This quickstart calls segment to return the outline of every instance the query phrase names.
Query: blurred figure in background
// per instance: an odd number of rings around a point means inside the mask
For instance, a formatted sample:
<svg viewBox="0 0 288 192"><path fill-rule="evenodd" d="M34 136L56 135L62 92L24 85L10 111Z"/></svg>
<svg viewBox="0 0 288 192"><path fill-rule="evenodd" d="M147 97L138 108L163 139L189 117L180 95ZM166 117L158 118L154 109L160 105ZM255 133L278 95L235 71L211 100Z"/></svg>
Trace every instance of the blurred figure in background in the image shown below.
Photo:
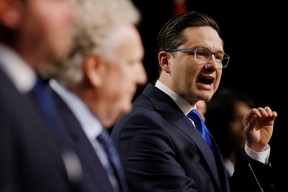
<svg viewBox="0 0 288 192"><path fill-rule="evenodd" d="M0 192L64 192L75 191L79 188L74 187L81 175L78 169L74 172L76 167L67 166L67 162L65 162L56 142L49 127L28 95L36 83L37 79L36 70L41 63L63 59L66 57L71 47L73 30L77 21L77 12L75 6L68 0L0 0L0 114Z"/></svg>
<svg viewBox="0 0 288 192"><path fill-rule="evenodd" d="M136 25L140 18L140 14L130 0L80 0L77 2L81 10L81 21L76 34L75 43L72 52L67 60L51 65L43 65L40 71L43 76L47 78L54 78L50 81L50 85L54 92L54 96L66 125L68 135L71 135L83 165L83 172L84 176L83 183L85 190L90 192L97 191L106 192L110 191L127 192L125 176L116 150L111 154L106 149L103 141L103 137L109 141L111 141L106 128L110 128L120 115L127 113L131 110L133 97L136 92L138 85L143 85L147 79L142 60L144 56L144 52L140 36L135 25ZM109 143L109 148L114 148L113 143ZM110 161L111 158L116 159L116 165L114 161Z"/></svg>
<svg viewBox="0 0 288 192"><path fill-rule="evenodd" d="M206 118L206 124L213 136L219 146L225 165L230 176L232 176L236 159L237 154L242 150L246 142L246 137L244 131L243 117L254 107L254 101L243 93L238 91L227 88L222 88L217 91L213 97L207 104L207 108L205 116Z"/></svg>

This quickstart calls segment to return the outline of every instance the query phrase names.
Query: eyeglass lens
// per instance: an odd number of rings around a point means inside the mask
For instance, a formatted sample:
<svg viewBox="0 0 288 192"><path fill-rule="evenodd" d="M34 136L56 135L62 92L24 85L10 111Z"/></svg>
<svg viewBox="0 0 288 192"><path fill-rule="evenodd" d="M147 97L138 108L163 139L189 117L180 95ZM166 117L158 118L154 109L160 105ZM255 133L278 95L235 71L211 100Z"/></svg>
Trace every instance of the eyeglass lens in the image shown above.
<svg viewBox="0 0 288 192"><path fill-rule="evenodd" d="M221 65L221 67L226 67L228 64L229 60L228 56L221 52L216 52L214 53L209 51L209 50L202 48L196 48L194 51L195 60L201 62L206 62L210 60L212 55L214 55L216 63Z"/></svg>

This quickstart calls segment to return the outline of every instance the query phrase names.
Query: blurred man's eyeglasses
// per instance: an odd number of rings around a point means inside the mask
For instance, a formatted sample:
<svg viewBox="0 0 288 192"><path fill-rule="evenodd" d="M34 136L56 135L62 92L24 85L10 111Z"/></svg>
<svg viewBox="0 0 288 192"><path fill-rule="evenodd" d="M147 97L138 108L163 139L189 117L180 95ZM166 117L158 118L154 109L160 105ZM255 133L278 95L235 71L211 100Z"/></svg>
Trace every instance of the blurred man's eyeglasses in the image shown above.
<svg viewBox="0 0 288 192"><path fill-rule="evenodd" d="M184 48L180 49L175 49L167 50L167 52L184 52L191 55L194 55L194 60L200 64L204 64L208 62L211 58L213 54L214 55L216 64L221 68L226 68L228 65L230 58L230 56L229 55L222 52L212 52L206 48Z"/></svg>

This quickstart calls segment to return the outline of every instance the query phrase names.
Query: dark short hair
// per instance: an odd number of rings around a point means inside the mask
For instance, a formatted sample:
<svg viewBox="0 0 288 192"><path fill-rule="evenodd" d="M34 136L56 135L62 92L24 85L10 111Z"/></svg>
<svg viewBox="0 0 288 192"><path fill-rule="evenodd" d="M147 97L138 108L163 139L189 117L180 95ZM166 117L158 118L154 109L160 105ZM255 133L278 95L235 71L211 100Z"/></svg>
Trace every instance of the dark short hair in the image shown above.
<svg viewBox="0 0 288 192"><path fill-rule="evenodd" d="M209 26L216 30L219 34L220 33L220 29L218 25L209 15L202 13L194 11L177 15L168 20L160 30L158 34L157 41L157 45L158 51L164 51L178 48L180 46L186 42L186 39L182 32L187 28L192 27L194 27Z"/></svg>

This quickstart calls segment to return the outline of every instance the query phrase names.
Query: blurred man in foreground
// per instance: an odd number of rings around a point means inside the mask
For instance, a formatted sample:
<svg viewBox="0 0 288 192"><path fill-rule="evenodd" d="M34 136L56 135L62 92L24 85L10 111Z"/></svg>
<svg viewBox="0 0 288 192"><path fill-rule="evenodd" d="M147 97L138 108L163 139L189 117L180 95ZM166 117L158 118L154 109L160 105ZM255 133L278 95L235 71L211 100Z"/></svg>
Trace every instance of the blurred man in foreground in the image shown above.
<svg viewBox="0 0 288 192"><path fill-rule="evenodd" d="M142 61L144 54L141 38L135 26L140 18L138 11L129 0L82 0L78 2L82 12L81 22L77 29L74 47L68 59L59 63L44 66L41 70L44 77L54 78L50 84L55 93L55 98L57 102L63 118L66 123L67 132L73 140L83 165L83 172L84 176L83 185L86 191L127 191L126 179L113 144L105 128L110 128L119 116L130 111L132 106L132 100L138 85L143 85L147 78ZM114 151L110 153L105 147L103 138L107 139L108 144ZM112 157L115 161L111 161Z"/></svg>
<svg viewBox="0 0 288 192"><path fill-rule="evenodd" d="M72 35L77 19L77 14L74 5L68 0L0 0L0 114L0 192L17 192L62 192L77 191L77 183L81 176L79 170L75 170L76 167L66 166L70 163L64 161L64 160L57 143L42 115L38 113L38 109L30 99L28 94L34 86L37 80L36 71L40 64L65 58L70 50L72 42Z"/></svg>

